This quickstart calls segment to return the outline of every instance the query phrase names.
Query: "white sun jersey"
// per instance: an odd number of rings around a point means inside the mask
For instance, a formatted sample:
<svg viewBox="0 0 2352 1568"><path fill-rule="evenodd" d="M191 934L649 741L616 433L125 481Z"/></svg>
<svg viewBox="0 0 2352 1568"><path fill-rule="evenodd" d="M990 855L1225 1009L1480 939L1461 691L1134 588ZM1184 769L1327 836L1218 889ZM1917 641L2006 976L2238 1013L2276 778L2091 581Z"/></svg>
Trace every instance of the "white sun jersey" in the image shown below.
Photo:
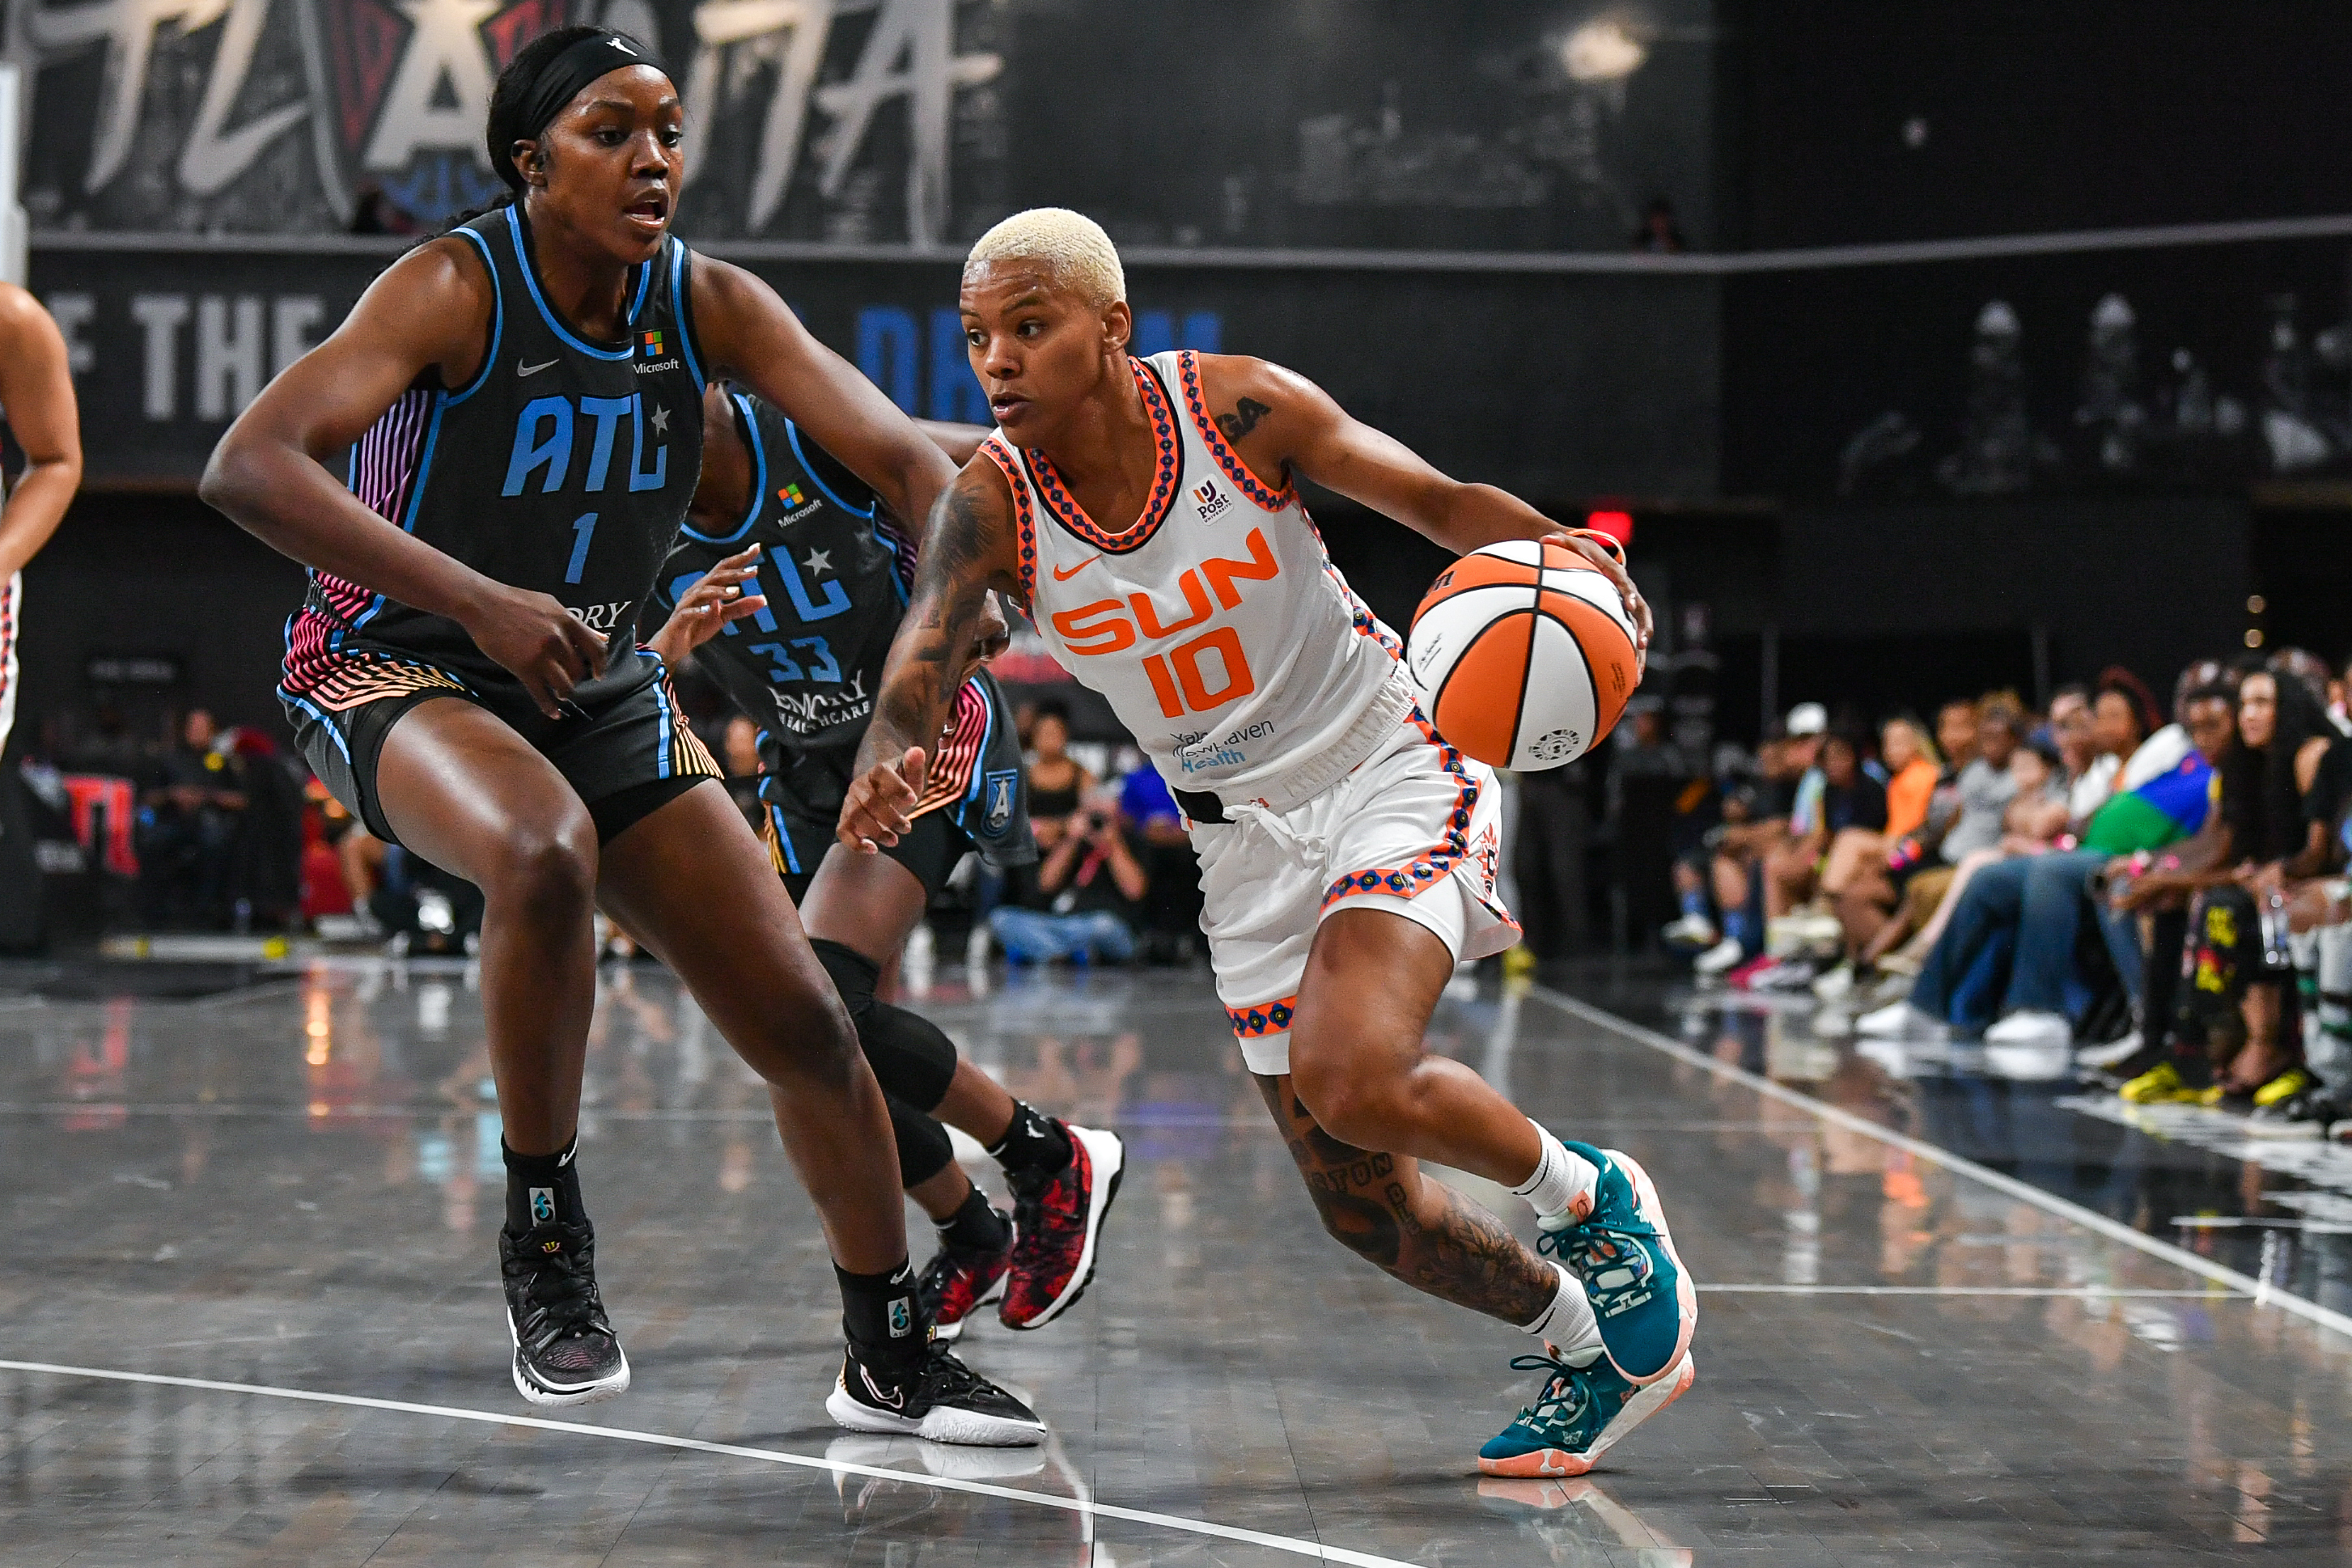
<svg viewBox="0 0 2352 1568"><path fill-rule="evenodd" d="M1172 351L1129 363L1158 445L1158 473L1140 516L1120 531L1088 518L1044 453L1014 447L999 430L980 447L1005 473L1015 506L1021 579L1038 630L1059 662L1083 684L1101 693L1173 788L1215 795L1224 804L1286 811L1340 779L1391 734L1416 700L1398 660L1401 644L1344 583L1293 488L1267 489L1222 436L1206 407L1196 354Z"/></svg>

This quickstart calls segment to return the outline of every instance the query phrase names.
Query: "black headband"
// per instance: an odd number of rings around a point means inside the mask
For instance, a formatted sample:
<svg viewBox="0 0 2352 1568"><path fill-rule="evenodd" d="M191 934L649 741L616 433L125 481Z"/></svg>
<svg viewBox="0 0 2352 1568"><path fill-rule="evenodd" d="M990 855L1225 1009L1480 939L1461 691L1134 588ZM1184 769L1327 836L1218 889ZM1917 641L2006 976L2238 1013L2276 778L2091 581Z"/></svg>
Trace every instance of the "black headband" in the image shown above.
<svg viewBox="0 0 2352 1568"><path fill-rule="evenodd" d="M639 44L615 33L607 32L582 38L560 51L541 73L515 123L515 140L536 140L581 90L609 72L642 64L667 72L657 58Z"/></svg>

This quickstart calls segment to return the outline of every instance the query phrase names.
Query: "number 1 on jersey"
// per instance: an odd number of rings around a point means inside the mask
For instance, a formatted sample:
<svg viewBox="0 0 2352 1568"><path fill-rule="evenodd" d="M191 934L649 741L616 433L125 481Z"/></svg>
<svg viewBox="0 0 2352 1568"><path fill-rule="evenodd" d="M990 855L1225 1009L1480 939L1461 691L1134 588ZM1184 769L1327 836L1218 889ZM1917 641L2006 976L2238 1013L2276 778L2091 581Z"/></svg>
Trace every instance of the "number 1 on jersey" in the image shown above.
<svg viewBox="0 0 2352 1568"><path fill-rule="evenodd" d="M575 520L572 525L577 537L568 564L564 580L568 585L582 583L588 552L599 513L592 511Z"/></svg>

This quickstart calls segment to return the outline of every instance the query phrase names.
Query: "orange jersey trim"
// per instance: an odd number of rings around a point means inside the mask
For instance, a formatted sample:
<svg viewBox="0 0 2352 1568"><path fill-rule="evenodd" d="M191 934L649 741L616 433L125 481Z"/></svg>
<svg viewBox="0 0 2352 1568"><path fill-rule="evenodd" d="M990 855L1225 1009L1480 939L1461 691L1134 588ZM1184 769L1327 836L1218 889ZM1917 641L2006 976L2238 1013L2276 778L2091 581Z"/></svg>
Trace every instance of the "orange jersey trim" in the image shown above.
<svg viewBox="0 0 2352 1568"><path fill-rule="evenodd" d="M1038 555L1031 493L1020 459L997 435L984 438L978 448L1003 472L1014 503L1018 549L1017 575L1024 597L1034 611L1036 602L1036 574Z"/></svg>

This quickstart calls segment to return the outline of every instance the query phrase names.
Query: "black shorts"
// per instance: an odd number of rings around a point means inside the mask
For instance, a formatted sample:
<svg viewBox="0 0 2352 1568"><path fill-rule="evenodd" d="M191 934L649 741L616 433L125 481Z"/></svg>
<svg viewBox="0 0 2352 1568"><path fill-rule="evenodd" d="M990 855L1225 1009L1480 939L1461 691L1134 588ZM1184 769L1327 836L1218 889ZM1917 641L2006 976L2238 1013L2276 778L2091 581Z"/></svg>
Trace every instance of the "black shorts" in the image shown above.
<svg viewBox="0 0 2352 1568"><path fill-rule="evenodd" d="M937 895L965 852L975 850L992 869L1033 863L1038 857L1027 810L1025 773L1010 705L992 679L982 670L961 689L946 731L931 761L929 778L910 831L881 852L906 866L924 886L927 901ZM763 780L763 838L796 906L801 901L835 836L851 771L849 752L839 752L803 758L791 773Z"/></svg>
<svg viewBox="0 0 2352 1568"><path fill-rule="evenodd" d="M721 778L722 773L679 711L667 674L648 652L638 656L656 665L652 678L586 714L550 720L525 701L487 696L441 671L440 679L332 710L280 689L299 750L323 785L374 835L387 843L399 842L381 811L376 786L376 768L386 736L398 720L422 702L444 697L473 702L504 721L555 766L589 810L604 844L702 780Z"/></svg>
<svg viewBox="0 0 2352 1568"><path fill-rule="evenodd" d="M801 905L827 849L835 844L837 816L823 820L793 813L764 801L763 840L795 906ZM919 815L896 845L882 847L879 853L905 866L923 886L926 902L937 896L964 853L975 847L973 841L940 810Z"/></svg>

